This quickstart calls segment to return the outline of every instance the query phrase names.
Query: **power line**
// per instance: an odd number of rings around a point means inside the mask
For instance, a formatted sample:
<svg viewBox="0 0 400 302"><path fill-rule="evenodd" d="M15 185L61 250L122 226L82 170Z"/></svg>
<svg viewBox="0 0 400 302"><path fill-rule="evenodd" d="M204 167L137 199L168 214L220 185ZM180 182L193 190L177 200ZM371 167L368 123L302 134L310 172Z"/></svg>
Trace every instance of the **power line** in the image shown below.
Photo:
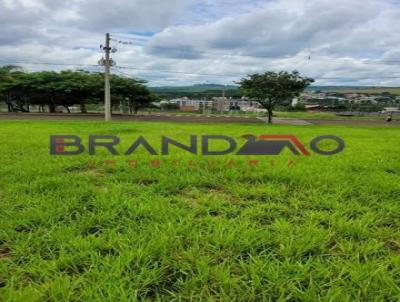
<svg viewBox="0 0 400 302"><path fill-rule="evenodd" d="M139 68L127 66L116 66L116 68L122 69L126 69L142 71L151 71L164 73L181 74L187 75L204 76L230 77L242 77L245 75L243 74L219 74L203 73L185 72L183 71L167 70L144 68ZM338 77L340 76L334 77L313 76L313 78L320 79L347 79L354 80L361 79L359 80L366 79L400 79L400 75L398 76L388 76L366 77ZM244 74L250 74L253 72L248 72Z"/></svg>
<svg viewBox="0 0 400 302"><path fill-rule="evenodd" d="M218 52L213 52L201 50L196 50L185 48L170 47L149 45L139 45L144 48L167 50L177 51L181 53L203 54L216 55L214 56L245 57L255 58L270 59L278 60L293 59L301 59L307 61L314 61L313 56L307 55L303 59L296 56L273 57L266 55L251 55L230 53ZM372 64L381 63L400 63L400 59L383 59L361 58L322 58L323 61L332 61L336 62L341 61L358 60L354 63ZM138 45L136 43L116 39L112 40L123 45ZM135 41L135 39L124 37L124 39Z"/></svg>
<svg viewBox="0 0 400 302"><path fill-rule="evenodd" d="M204 73L188 72L176 70L155 69L151 68L143 68L128 66L114 66L114 68L119 69L135 70L140 71L156 72L174 74L178 74L198 76L224 77L242 77L248 74L254 73L258 71L246 72L240 74L232 74L224 73L226 74ZM45 62L39 62L17 61L0 61L1 63L6 64L20 64L37 65L60 66L66 66L89 67L95 67L99 69L100 65L63 63ZM316 79L335 80L352 80L385 79L400 79L400 75L398 76L373 76L351 77L339 76L333 77L315 76L311 76Z"/></svg>
<svg viewBox="0 0 400 302"><path fill-rule="evenodd" d="M103 47L104 53L105 51L105 56L104 60L100 60L100 62L104 62L104 66L105 68L104 72L105 88L104 90L105 94L105 119L106 121L110 121L112 117L111 114L111 93L110 80L109 78L111 67L113 63L112 59L110 58L110 54L112 49L110 46L110 34L106 32L105 46Z"/></svg>
<svg viewBox="0 0 400 302"><path fill-rule="evenodd" d="M145 68L140 68L128 66L116 66L117 69L125 69L143 71L151 71L164 73L179 74L189 75L202 76L210 76L229 77L236 77L240 75L234 74L236 75L230 74L232 75L226 74L218 74L200 73L186 72L182 71L166 70L159 69Z"/></svg>
<svg viewBox="0 0 400 302"><path fill-rule="evenodd" d="M113 71L118 73L124 76L128 77L132 77L132 75L121 71L119 70L114 68Z"/></svg>
<svg viewBox="0 0 400 302"><path fill-rule="evenodd" d="M67 66L86 67L99 67L99 65L84 64L68 63L63 63L45 62L37 62L19 61L8 61L0 60L0 63L5 64L19 64L36 65L40 65L59 66Z"/></svg>

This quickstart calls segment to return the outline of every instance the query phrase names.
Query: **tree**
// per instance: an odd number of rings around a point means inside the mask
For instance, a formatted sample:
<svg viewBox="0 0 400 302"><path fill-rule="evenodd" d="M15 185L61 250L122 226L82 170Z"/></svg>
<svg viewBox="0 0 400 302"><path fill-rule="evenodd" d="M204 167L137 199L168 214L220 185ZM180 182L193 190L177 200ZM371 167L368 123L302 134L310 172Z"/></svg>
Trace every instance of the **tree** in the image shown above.
<svg viewBox="0 0 400 302"><path fill-rule="evenodd" d="M296 105L290 107L290 110L295 111L307 111L306 107L304 103L299 103L295 104Z"/></svg>
<svg viewBox="0 0 400 302"><path fill-rule="evenodd" d="M302 77L299 72L295 71L290 73L285 71L275 72L268 71L263 74L254 74L250 75L246 78L241 79L238 83L240 86L242 93L253 101L257 101L261 106L267 110L268 114L268 122L272 123L273 112L275 105L280 104L297 96L309 85L315 81L311 78Z"/></svg>
<svg viewBox="0 0 400 302"><path fill-rule="evenodd" d="M147 82L137 79L117 76L113 75L111 78L111 92L113 96L113 102L123 101L121 102L128 101L129 112L132 113L137 114L139 109L147 106L154 100L150 92L144 84Z"/></svg>
<svg viewBox="0 0 400 302"><path fill-rule="evenodd" d="M87 113L86 103L89 99L99 97L102 95L103 89L103 81L100 74L87 72L82 70L76 71L71 71L62 71L60 74L62 81L57 84L57 92L61 95L60 104L66 108L69 113L70 111L68 107L74 104L79 104L80 106L81 113Z"/></svg>
<svg viewBox="0 0 400 302"><path fill-rule="evenodd" d="M9 112L16 110L18 106L21 110L21 111L25 111L21 105L21 102L17 102L14 107L13 100L13 94L17 94L19 90L14 88L20 83L16 80L17 76L23 75L22 69L20 67L12 65L7 65L0 68L0 95L4 98L6 103L8 107Z"/></svg>
<svg viewBox="0 0 400 302"><path fill-rule="evenodd" d="M16 66L5 66L0 68L0 100L4 100L8 106L8 112L14 111L29 112L31 105L38 105L40 111L44 112L44 105L48 106L50 112L56 112L57 106L63 106L69 113L71 106L79 104L82 113L86 113L86 103L91 102L101 104L103 103L104 88L104 80L102 74L84 71L83 70L73 71L68 70L59 72L51 71L25 72L20 68ZM155 99L145 85L145 81L137 79L121 77L113 75L111 79L112 83L112 94L115 101L127 101L131 112L137 113L138 109L146 106Z"/></svg>

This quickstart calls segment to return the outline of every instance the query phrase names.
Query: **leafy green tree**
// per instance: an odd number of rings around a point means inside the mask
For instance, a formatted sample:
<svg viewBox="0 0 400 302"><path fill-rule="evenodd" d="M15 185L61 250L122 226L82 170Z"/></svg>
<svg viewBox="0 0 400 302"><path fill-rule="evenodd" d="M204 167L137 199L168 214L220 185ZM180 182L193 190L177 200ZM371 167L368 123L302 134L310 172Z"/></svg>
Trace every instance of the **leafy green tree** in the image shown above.
<svg viewBox="0 0 400 302"><path fill-rule="evenodd" d="M52 113L56 112L56 106L60 105L60 95L61 93L59 87L62 81L62 78L60 74L54 71L40 71L42 72L37 72L29 74L32 80L31 84L34 88L36 92L42 96L44 102L46 102L49 108L49 112Z"/></svg>
<svg viewBox="0 0 400 302"><path fill-rule="evenodd" d="M83 71L63 71L59 72L49 71L32 72L28 73L15 66L5 66L0 68L0 97L7 103L9 112L16 111L29 112L31 105L38 105L44 113L44 107L47 106L50 112L56 112L57 106L63 106L69 113L71 106L79 104L82 113L87 113L86 104L89 102L103 103L104 89L104 79L102 74ZM123 100L128 102L131 112L137 113L138 109L146 106L154 99L145 85L145 81L117 76L112 76L111 80L113 97L115 101Z"/></svg>
<svg viewBox="0 0 400 302"><path fill-rule="evenodd" d="M111 88L112 98L114 102L123 102L127 101L130 113L137 114L139 109L148 106L153 100L151 94L145 85L146 81L136 79L116 76L115 75L111 77Z"/></svg>
<svg viewBox="0 0 400 302"><path fill-rule="evenodd" d="M103 80L101 75L96 73L92 73L85 71L62 71L60 74L62 81L57 83L57 92L62 96L59 100L61 105L63 105L69 111L68 106L75 104L79 104L80 106L81 113L87 113L86 102L90 99L98 97L98 99L103 92Z"/></svg>
<svg viewBox="0 0 400 302"><path fill-rule="evenodd" d="M298 103L293 106L291 106L290 110L293 111L307 111L306 107L304 103Z"/></svg>
<svg viewBox="0 0 400 302"><path fill-rule="evenodd" d="M302 77L299 72L295 71L290 73L285 71L275 72L268 71L262 74L252 74L238 82L242 93L253 101L257 101L261 106L267 110L268 114L268 122L272 123L273 110L275 106L293 98L294 97L299 95L305 88L315 81L310 78Z"/></svg>
<svg viewBox="0 0 400 302"><path fill-rule="evenodd" d="M15 107L13 103L13 99L21 100L17 97L19 94L19 90L17 89L18 83L17 76L19 76L23 73L21 68L17 66L11 65L6 66L0 67L0 94L2 98L4 98L6 103L8 107L9 112L16 110L18 106L21 110L21 111L25 111L20 101L15 103Z"/></svg>

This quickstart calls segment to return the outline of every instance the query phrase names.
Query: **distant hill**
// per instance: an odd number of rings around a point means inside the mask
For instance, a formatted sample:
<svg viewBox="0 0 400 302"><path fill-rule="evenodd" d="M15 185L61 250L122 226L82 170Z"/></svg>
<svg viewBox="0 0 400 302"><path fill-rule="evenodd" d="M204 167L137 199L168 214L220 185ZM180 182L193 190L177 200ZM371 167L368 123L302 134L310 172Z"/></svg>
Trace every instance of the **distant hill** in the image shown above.
<svg viewBox="0 0 400 302"><path fill-rule="evenodd" d="M358 93L375 94L379 94L384 92L388 92L393 94L400 95L400 87L394 87L362 86L311 86L306 89L309 91L333 92L344 93Z"/></svg>
<svg viewBox="0 0 400 302"><path fill-rule="evenodd" d="M153 92L164 98L174 98L188 96L186 97L199 98L209 98L222 95L222 91L225 90L225 95L228 97L240 97L241 95L238 86L232 85L206 84L195 84L197 85L185 86L176 86L150 87L149 89ZM362 86L311 86L306 89L306 91L337 92L340 93L363 93L376 94L384 92L391 92L389 93L400 95L400 87L384 87Z"/></svg>
<svg viewBox="0 0 400 302"><path fill-rule="evenodd" d="M224 88L225 90L238 89L238 86L230 85L208 84L195 84L197 85L185 86L171 86L153 87L149 87L150 90L156 92L168 92L172 91L177 92L177 91L182 92L202 92L210 90L221 90L221 92Z"/></svg>
<svg viewBox="0 0 400 302"><path fill-rule="evenodd" d="M186 96L196 98L208 98L217 96L221 96L224 89L226 97L240 97L240 94L238 86L230 85L208 84L196 84L198 85L186 86L179 86L175 87L173 86L153 87L149 87L150 91L155 93L164 98L174 98Z"/></svg>

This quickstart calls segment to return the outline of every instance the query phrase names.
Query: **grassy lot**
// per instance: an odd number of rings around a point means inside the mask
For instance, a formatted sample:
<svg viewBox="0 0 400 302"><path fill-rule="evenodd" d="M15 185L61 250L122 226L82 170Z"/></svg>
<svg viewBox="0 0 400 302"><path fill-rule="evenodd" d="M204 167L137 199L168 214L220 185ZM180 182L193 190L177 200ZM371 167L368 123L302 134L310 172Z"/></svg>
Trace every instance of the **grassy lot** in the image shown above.
<svg viewBox="0 0 400 302"><path fill-rule="evenodd" d="M384 122L388 114L373 114L354 112L354 115L352 116L339 115L334 112L328 112L308 111L304 112L300 111L297 112L293 111L294 112L275 111L274 116L278 118L289 118L311 120L372 120L376 120ZM224 114L216 113L209 113L183 112L178 111L154 112L153 110L152 114L171 114L195 116L201 115L224 116L238 116L261 117L267 117L266 113L258 112L247 112L239 111L241 112L222 113ZM400 114L393 114L393 120L400 120ZM139 113L142 114L148 114L147 110Z"/></svg>
<svg viewBox="0 0 400 302"><path fill-rule="evenodd" d="M388 114L374 114L362 113L354 112L354 116L349 116L339 115L334 112L325 112L311 111L301 112L303 111L294 112L274 111L274 116L278 118L289 118L310 120L314 119L315 120L376 120L384 122ZM242 111L238 112L222 113L224 114L216 113L204 113L192 112L170 111L162 112L152 111L151 114L165 114L197 116L200 115L225 116L236 116L243 117L241 116L256 117L267 117L266 113L258 112L246 112ZM400 120L400 114L393 114L393 120ZM149 114L149 111L141 111L140 114Z"/></svg>
<svg viewBox="0 0 400 302"><path fill-rule="evenodd" d="M327 120L379 120L384 122L388 114L370 114L366 113L359 115L356 111L354 116L344 116L338 115L333 112L314 112L308 111L310 112L274 112L275 116L281 118L292 118L303 119L308 120L306 119ZM393 120L400 120L400 114L393 114Z"/></svg>
<svg viewBox="0 0 400 302"><path fill-rule="evenodd" d="M358 93L377 94L387 92L392 93L390 94L400 95L400 88L398 87L329 87L325 89L322 90L325 92L329 92L350 93Z"/></svg>
<svg viewBox="0 0 400 302"><path fill-rule="evenodd" d="M384 122L387 116L387 113L374 113L370 114L361 112L361 115L358 111L352 116L339 115L334 112L304 111L274 111L274 116L278 118L288 118L310 120L375 120ZM267 114L262 112L246 112L244 111L224 113L212 112L198 113L200 112L185 112L176 110L172 111L146 110L147 109L137 112L141 115L169 115L192 116L208 116L245 117L250 117L254 118L267 116ZM102 111L96 110L89 110L89 113L94 114L102 114ZM391 117L395 120L400 120L400 114L396 113ZM0 113L7 113L6 109L0 107ZM119 110L115 109L115 111L118 115ZM80 114L80 112L75 112L75 114ZM66 112L63 113L68 116Z"/></svg>
<svg viewBox="0 0 400 302"><path fill-rule="evenodd" d="M105 124L101 122L0 121L0 301L400 301L400 128L384 127L228 125L131 122ZM297 134L305 144L317 135L330 134L341 136L347 143L344 153L328 157L321 156L299 157L286 153L276 157L260 157L240 158L234 155L208 158L193 155L174 149L169 157L149 156L142 151L130 156L112 156L103 151L93 158L88 155L61 157L48 155L49 134L77 134L86 139L89 134L114 134L122 137L121 152L141 134L157 147L162 134L187 142L190 134L223 134L233 136L243 143L242 134ZM249 165L248 159L260 159L259 165ZM126 160L138 160L137 167L128 164ZM148 160L162 159L160 167ZM295 160L296 164L288 164L288 160Z"/></svg>

